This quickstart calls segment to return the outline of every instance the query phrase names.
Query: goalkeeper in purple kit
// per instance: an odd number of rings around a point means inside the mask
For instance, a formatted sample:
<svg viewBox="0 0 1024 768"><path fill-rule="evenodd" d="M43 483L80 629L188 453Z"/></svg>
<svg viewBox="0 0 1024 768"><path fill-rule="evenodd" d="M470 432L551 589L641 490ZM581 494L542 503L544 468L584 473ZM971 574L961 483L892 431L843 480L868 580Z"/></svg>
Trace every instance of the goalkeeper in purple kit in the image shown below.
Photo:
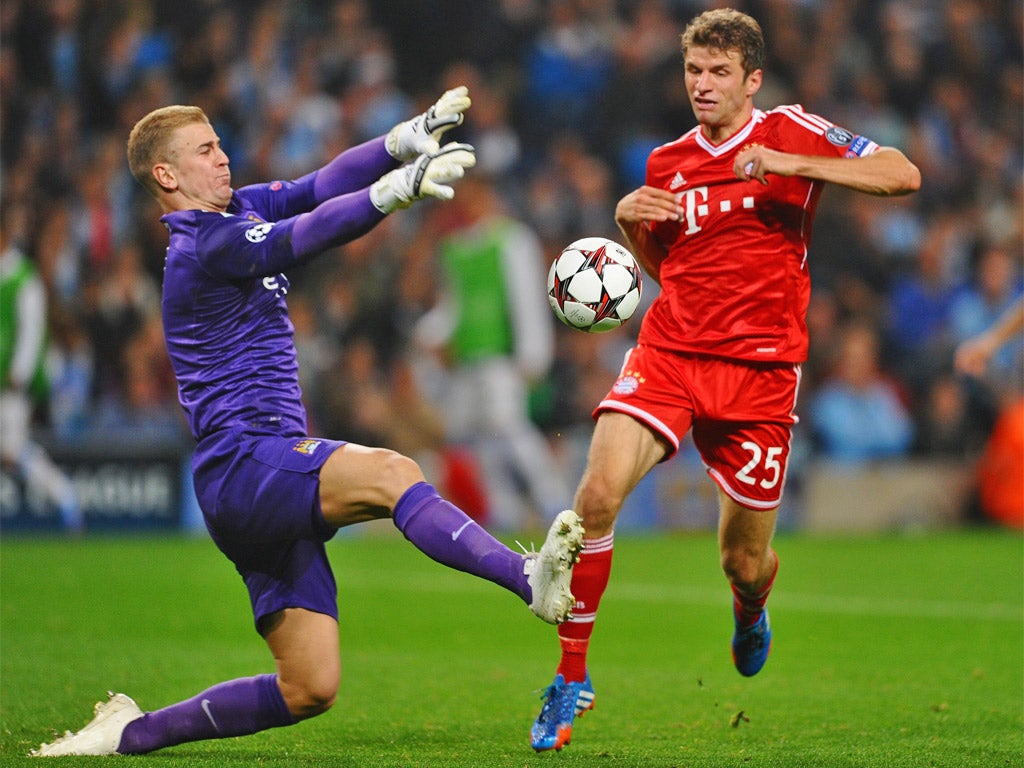
<svg viewBox="0 0 1024 768"><path fill-rule="evenodd" d="M414 460L393 451L308 435L286 298L289 284L285 273L324 251L363 235L390 213L425 198L452 199L454 183L476 162L473 147L461 143L438 144L442 133L461 123L471 100L463 87L446 92L427 112L397 126L384 136L347 150L321 168L296 180L232 189L229 162L206 115L196 106L167 106L142 117L130 134L127 151L132 174L159 202L169 234L162 302L166 343L178 381L179 398L197 443L192 462L196 492L211 538L236 567L249 592L256 628L272 652L277 672L223 682L171 706L146 713L126 694L111 694L84 728L33 750L36 756L140 754L181 743L249 734L319 715L334 704L340 682L337 589L323 544L344 526L387 516L418 549L440 563L492 581L519 595L539 617L554 624L567 620L574 602L569 589L571 569L583 544L579 518L569 510L557 516L539 553L516 554L435 492Z"/></svg>

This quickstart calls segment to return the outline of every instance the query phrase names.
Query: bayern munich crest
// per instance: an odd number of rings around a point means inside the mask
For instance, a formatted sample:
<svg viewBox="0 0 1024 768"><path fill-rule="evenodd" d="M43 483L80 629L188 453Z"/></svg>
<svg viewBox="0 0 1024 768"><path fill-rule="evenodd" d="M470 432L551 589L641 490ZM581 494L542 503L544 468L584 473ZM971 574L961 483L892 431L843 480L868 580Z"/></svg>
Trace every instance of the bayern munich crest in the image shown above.
<svg viewBox="0 0 1024 768"><path fill-rule="evenodd" d="M634 375L628 374L619 378L613 385L613 392L618 395L629 395L633 394L638 390L640 382Z"/></svg>

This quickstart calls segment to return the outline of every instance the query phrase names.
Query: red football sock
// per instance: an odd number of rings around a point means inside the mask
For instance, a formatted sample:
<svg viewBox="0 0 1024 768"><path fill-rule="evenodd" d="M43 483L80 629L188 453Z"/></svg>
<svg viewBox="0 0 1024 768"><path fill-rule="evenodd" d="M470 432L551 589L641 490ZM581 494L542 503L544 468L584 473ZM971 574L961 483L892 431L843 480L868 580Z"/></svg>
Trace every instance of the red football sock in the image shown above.
<svg viewBox="0 0 1024 768"><path fill-rule="evenodd" d="M779 561L777 554L772 552L775 558L775 565L771 575L765 585L756 592L751 593L743 592L735 584L731 585L734 596L734 613L741 627L749 627L756 623L764 609L778 571Z"/></svg>
<svg viewBox="0 0 1024 768"><path fill-rule="evenodd" d="M576 601L572 619L560 625L558 633L562 653L557 672L562 674L566 682L583 681L586 675L586 656L599 604L609 580L613 552L614 532L596 539L585 539L585 546L578 563L573 568L571 588Z"/></svg>

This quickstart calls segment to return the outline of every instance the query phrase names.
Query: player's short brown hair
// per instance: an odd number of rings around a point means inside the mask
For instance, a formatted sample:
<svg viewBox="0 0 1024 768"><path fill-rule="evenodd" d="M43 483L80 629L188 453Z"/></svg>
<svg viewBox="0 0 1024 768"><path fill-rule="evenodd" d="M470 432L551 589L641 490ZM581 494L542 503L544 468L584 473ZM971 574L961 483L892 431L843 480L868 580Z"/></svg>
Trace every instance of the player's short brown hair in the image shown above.
<svg viewBox="0 0 1024 768"><path fill-rule="evenodd" d="M173 159L169 155L169 140L174 131L181 127L195 123L209 123L208 117L201 108L194 106L172 105L154 110L139 120L130 132L127 144L127 155L130 171L143 187L155 196L159 191L159 186L152 173L152 169L155 164Z"/></svg>
<svg viewBox="0 0 1024 768"><path fill-rule="evenodd" d="M740 54L745 76L749 76L754 71L763 68L765 56L765 41L761 27L755 19L748 15L730 8L719 8L704 12L693 19L687 26L681 36L681 46L684 59L690 47L703 47L720 52L735 50Z"/></svg>

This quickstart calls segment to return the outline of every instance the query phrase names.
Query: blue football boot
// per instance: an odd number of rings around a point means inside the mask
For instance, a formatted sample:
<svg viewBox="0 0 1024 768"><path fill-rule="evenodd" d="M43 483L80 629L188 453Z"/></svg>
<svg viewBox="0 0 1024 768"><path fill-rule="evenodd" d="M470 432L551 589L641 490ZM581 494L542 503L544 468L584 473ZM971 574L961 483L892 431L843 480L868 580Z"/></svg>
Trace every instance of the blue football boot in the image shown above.
<svg viewBox="0 0 1024 768"><path fill-rule="evenodd" d="M584 682L566 682L561 674L556 675L552 684L543 691L544 704L531 730L531 745L536 751L559 750L570 742L574 718L593 708L595 696L588 671Z"/></svg>
<svg viewBox="0 0 1024 768"><path fill-rule="evenodd" d="M738 618L734 616L736 627L731 644L733 661L740 674L748 677L757 674L765 664L771 648L772 634L767 610L764 610L755 624L741 629Z"/></svg>

